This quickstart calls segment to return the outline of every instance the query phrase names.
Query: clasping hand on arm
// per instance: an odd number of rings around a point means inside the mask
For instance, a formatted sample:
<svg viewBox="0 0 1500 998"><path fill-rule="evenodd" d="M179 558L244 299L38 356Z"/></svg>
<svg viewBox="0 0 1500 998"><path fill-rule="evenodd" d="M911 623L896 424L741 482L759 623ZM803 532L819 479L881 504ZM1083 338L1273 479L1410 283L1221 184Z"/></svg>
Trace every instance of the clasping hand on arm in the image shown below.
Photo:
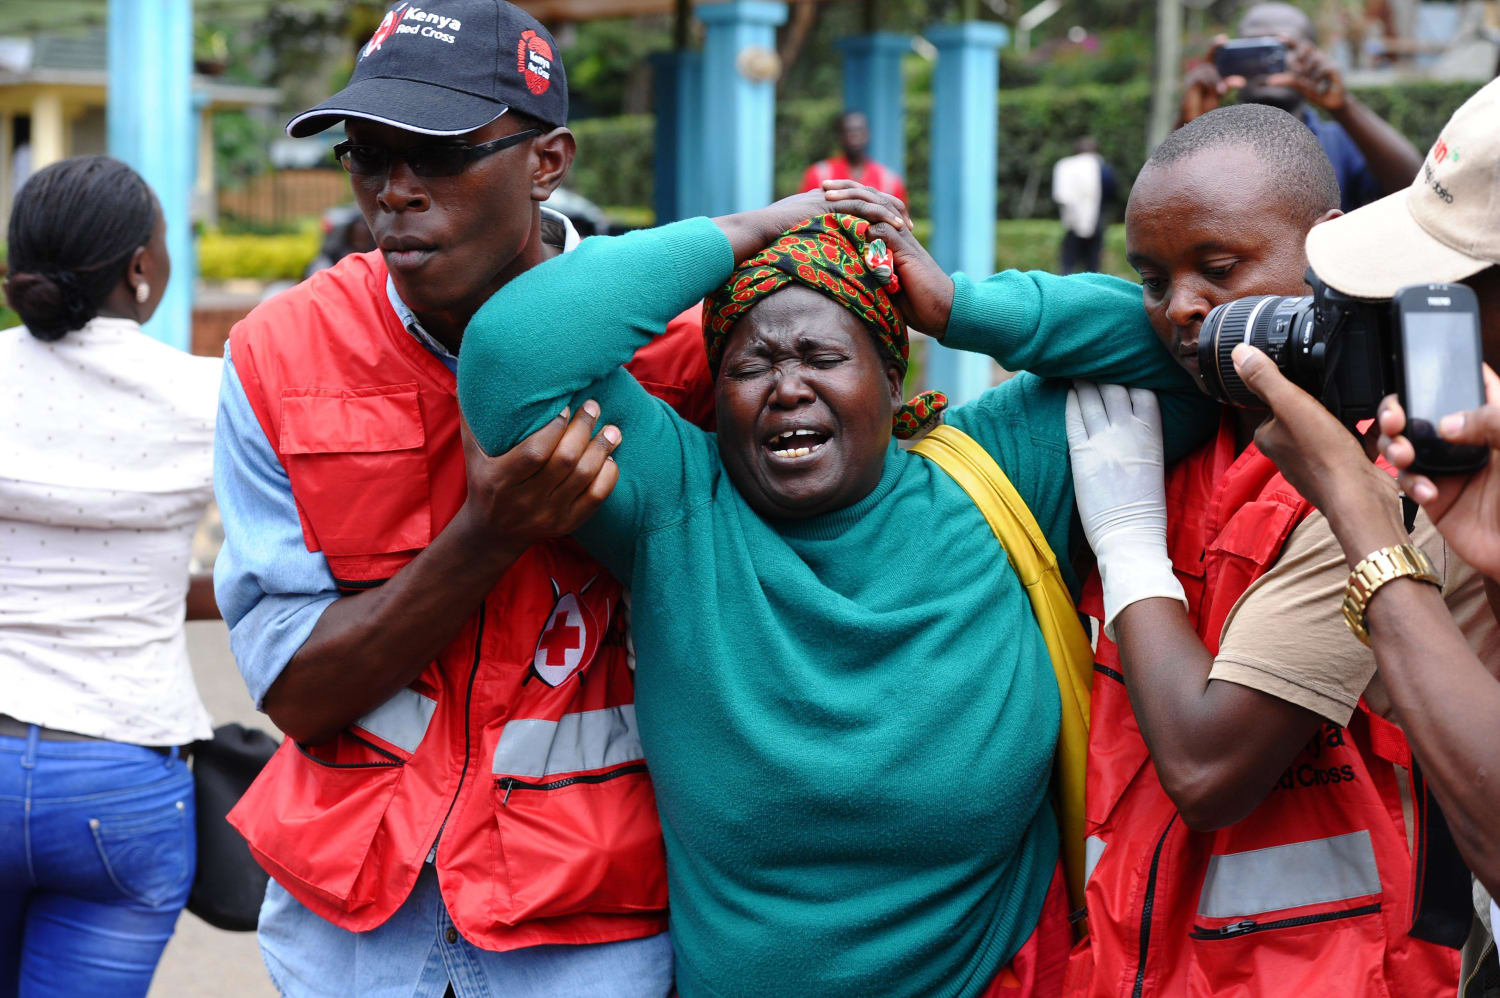
<svg viewBox="0 0 1500 998"><path fill-rule="evenodd" d="M590 400L570 419L566 410L505 453L492 457L484 453L464 422L461 427L468 487L464 505L431 544L382 586L329 604L307 639L265 694L264 707L274 723L293 739L309 743L324 742L417 678L459 631L510 566L533 543L573 532L596 511L613 489L619 473L610 455L620 441L619 429L610 425L593 434L600 415L598 405Z"/></svg>
<svg viewBox="0 0 1500 998"><path fill-rule="evenodd" d="M1488 405L1477 410L1449 415L1439 422L1438 431L1449 442L1489 446L1491 453L1489 464L1473 475L1432 478L1407 471L1416 457L1411 443L1403 434L1406 423L1404 411L1394 394L1383 400L1378 415L1381 454L1400 471L1399 483L1423 508L1455 553L1492 580L1500 581L1500 379L1487 364L1484 373Z"/></svg>
<svg viewBox="0 0 1500 998"><path fill-rule="evenodd" d="M1103 586L1106 633L1112 636L1115 617L1127 606L1142 599L1165 597L1186 603L1183 589L1173 573L1168 552L1161 424L1156 395L1148 390L1078 382L1068 395L1065 416L1077 506L1087 539L1096 556Z"/></svg>

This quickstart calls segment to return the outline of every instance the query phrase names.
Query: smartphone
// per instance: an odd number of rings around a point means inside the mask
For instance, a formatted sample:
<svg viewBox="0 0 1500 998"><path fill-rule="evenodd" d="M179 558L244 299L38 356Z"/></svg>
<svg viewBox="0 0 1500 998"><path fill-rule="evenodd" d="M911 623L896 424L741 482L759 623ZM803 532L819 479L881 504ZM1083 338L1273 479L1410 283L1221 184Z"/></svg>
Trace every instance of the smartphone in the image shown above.
<svg viewBox="0 0 1500 998"><path fill-rule="evenodd" d="M1445 415L1476 409L1485 404L1479 310L1475 293L1463 284L1428 284L1402 288L1392 300L1398 394L1408 419L1405 434L1414 446L1416 458L1411 470L1434 476L1473 473L1486 465L1490 453L1486 446L1457 445L1439 438L1435 426Z"/></svg>
<svg viewBox="0 0 1500 998"><path fill-rule="evenodd" d="M1221 77L1240 76L1250 80L1286 71L1286 47L1277 37L1253 37L1226 41L1214 54L1215 66Z"/></svg>

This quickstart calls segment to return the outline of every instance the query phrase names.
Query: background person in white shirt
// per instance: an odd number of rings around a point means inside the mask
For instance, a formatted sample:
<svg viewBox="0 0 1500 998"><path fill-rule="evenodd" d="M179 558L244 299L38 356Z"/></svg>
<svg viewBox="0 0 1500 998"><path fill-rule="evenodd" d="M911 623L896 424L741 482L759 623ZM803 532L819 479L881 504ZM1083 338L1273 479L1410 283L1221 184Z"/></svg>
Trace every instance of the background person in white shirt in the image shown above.
<svg viewBox="0 0 1500 998"><path fill-rule="evenodd" d="M1098 152L1096 140L1086 136L1077 141L1074 154L1058 161L1054 166L1052 182L1052 198L1058 206L1065 232L1061 253L1061 273L1070 274L1077 271L1099 272L1105 227L1103 215L1105 206L1115 195L1116 181L1113 171Z"/></svg>
<svg viewBox="0 0 1500 998"><path fill-rule="evenodd" d="M211 495L212 443L220 360L193 357L151 339L139 327L157 308L170 274L164 223L154 192L128 165L103 157L78 157L41 169L20 190L10 219L6 297L26 326L0 332L0 996L143 996L189 891L195 864L193 789L180 746L211 735L210 720L195 689L184 645L183 617L215 616L211 586L188 587L191 534Z"/></svg>

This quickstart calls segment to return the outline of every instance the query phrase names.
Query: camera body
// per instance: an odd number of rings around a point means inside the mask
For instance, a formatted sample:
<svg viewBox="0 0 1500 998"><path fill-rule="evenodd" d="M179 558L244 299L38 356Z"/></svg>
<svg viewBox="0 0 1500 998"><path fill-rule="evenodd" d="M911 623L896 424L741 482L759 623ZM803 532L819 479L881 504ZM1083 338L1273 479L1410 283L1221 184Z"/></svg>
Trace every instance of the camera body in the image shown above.
<svg viewBox="0 0 1500 998"><path fill-rule="evenodd" d="M1214 52L1214 64L1221 77L1242 76L1248 81L1287 71L1286 46L1276 37L1253 37L1228 40Z"/></svg>
<svg viewBox="0 0 1500 998"><path fill-rule="evenodd" d="M1220 401L1246 408L1265 408L1235 372L1230 355L1240 341L1265 351L1289 380L1314 396L1352 431L1359 421L1373 418L1384 395L1396 393L1407 413L1407 435L1416 449L1415 471L1432 475L1470 473L1484 466L1488 458L1487 447L1452 445L1436 435L1436 422L1446 414L1480 407L1484 401L1478 302L1472 290L1458 283L1406 286L1390 300L1354 299L1322 284L1310 270L1307 277L1313 296L1253 296L1214 307L1203 320L1198 343L1199 369L1206 390Z"/></svg>

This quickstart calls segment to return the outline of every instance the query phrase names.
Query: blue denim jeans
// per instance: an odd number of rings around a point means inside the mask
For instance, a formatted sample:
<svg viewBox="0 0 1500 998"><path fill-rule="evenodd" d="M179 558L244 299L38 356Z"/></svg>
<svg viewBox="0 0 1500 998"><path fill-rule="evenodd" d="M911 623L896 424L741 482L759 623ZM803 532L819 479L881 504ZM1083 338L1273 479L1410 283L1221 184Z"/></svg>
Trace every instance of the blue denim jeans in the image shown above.
<svg viewBox="0 0 1500 998"><path fill-rule="evenodd" d="M273 983L286 998L466 998L666 998L673 983L673 949L668 933L638 939L589 945L543 945L501 952L480 950L456 931L440 892L432 865L424 867L407 901L382 925L366 932L345 931L305 908L272 878L260 913L259 938L262 954Z"/></svg>
<svg viewBox="0 0 1500 998"><path fill-rule="evenodd" d="M183 760L142 747L110 742L62 742L39 740L34 727L29 738L0 737L0 998L129 998L146 995L156 965L190 891L196 859L192 777Z"/></svg>

